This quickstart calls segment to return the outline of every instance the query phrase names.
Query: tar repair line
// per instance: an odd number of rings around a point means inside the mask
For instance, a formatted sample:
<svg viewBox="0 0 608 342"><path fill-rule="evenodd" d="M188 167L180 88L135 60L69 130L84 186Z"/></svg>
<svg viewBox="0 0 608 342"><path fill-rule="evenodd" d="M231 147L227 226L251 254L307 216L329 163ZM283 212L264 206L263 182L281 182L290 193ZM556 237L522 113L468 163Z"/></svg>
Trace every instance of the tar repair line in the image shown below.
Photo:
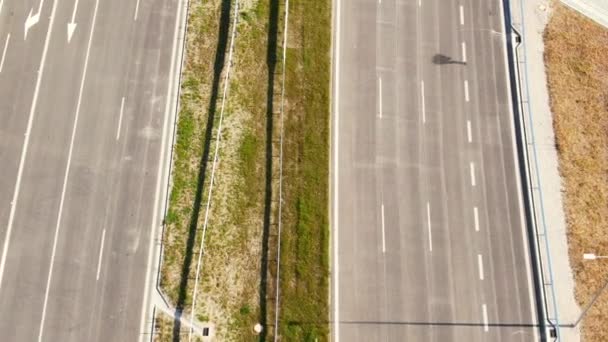
<svg viewBox="0 0 608 342"><path fill-rule="evenodd" d="M63 183L57 219L53 244L45 293L39 332L38 342L42 341L45 320L49 294L53 271L54 261L56 252L58 237L61 225L61 221L63 208L70 169L74 143L80 111L82 96L87 73L91 45L94 32L99 2L99 0L96 0L89 39L86 52L83 75L81 81L77 103L75 116L69 148L68 156Z"/></svg>
<svg viewBox="0 0 608 342"><path fill-rule="evenodd" d="M7 37L3 51L3 53L0 62L0 73L2 72L5 59L9 43L10 39L10 32L7 36Z"/></svg>
<svg viewBox="0 0 608 342"><path fill-rule="evenodd" d="M334 289L333 293L334 305L333 329L334 333L334 342L340 342L339 289L339 219L338 215L339 207L339 106L340 56L341 0L335 0L336 5L335 14L335 34L334 32L335 43L333 60L335 64L334 71L334 95L334 110L333 108L334 122L333 130L334 140L333 142L334 150L333 160L334 164L334 171L332 179L333 183L333 219L334 223L333 234L333 272L334 277L333 281Z"/></svg>
<svg viewBox="0 0 608 342"><path fill-rule="evenodd" d="M16 183L13 196L11 203L11 207L3 248L2 256L0 262L0 289L1 289L4 271L12 230L15 212L18 201L22 176L25 161L29 145L29 139L34 119L41 82L42 77L44 73L44 68L47 55L50 38L55 17L56 8L57 6L56 1L54 1L50 18L50 22L46 37L37 79L33 98L26 129L23 148L21 154L18 170Z"/></svg>
<svg viewBox="0 0 608 342"><path fill-rule="evenodd" d="M116 136L116 140L119 140L120 136L121 126L123 116L125 100L125 97L122 97L120 109L119 119L118 124Z"/></svg>

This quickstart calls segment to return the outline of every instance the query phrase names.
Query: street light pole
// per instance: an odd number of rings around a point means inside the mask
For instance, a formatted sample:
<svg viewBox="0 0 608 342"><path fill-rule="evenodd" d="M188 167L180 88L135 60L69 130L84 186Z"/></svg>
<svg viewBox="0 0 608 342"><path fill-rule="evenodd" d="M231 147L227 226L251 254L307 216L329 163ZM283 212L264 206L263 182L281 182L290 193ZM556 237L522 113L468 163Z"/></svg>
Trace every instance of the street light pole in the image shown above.
<svg viewBox="0 0 608 342"><path fill-rule="evenodd" d="M576 327L580 322L586 315L589 310L605 290L608 286L608 279L607 279L601 289L595 293L591 301L586 305L584 309L581 313L578 318L573 324L567 325L571 327ZM604 259L608 258L608 256L597 255L590 253L586 253L583 255L583 259L588 260Z"/></svg>

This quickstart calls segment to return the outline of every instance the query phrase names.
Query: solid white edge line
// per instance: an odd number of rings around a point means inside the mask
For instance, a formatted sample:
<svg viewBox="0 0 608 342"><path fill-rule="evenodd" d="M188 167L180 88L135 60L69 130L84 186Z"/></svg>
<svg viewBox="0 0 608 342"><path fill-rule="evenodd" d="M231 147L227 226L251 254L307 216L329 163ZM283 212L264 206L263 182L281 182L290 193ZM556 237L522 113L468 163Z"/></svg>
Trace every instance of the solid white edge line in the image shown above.
<svg viewBox="0 0 608 342"><path fill-rule="evenodd" d="M103 229L100 247L99 252L98 263L96 275L96 280L99 280L101 268L102 261L103 255L103 248L104 246L106 229Z"/></svg>
<svg viewBox="0 0 608 342"><path fill-rule="evenodd" d="M468 102L470 101L469 93L469 89L468 80L465 80L464 83L465 97L465 101Z"/></svg>
<svg viewBox="0 0 608 342"><path fill-rule="evenodd" d="M8 33L7 36L2 56L0 62L0 73L2 72L4 63L10 39L10 33Z"/></svg>
<svg viewBox="0 0 608 342"><path fill-rule="evenodd" d="M432 229L431 224L430 207L430 203L428 202L426 203L427 215L427 221L428 237L429 247L429 251L432 252Z"/></svg>
<svg viewBox="0 0 608 342"><path fill-rule="evenodd" d="M17 178L11 203L10 202L11 207L5 236L3 246L2 256L0 262L0 289L1 289L7 254L10 242L15 212L18 201L22 176L25 161L29 145L29 138L32 127L35 114L42 76L43 76L50 38L55 17L56 7L56 1L54 1L50 18L50 22L46 37L34 93L25 133L24 144L22 150L17 174Z"/></svg>
<svg viewBox="0 0 608 342"><path fill-rule="evenodd" d="M483 318L484 332L488 332L489 331L488 320L487 306L486 304L482 304L482 312Z"/></svg>
<svg viewBox="0 0 608 342"><path fill-rule="evenodd" d="M476 165L472 162L470 162L470 168L471 184L472 186L476 186L475 166Z"/></svg>
<svg viewBox="0 0 608 342"><path fill-rule="evenodd" d="M422 79L420 84L421 90L421 108L422 122L425 123L426 123L426 116L425 97L424 82Z"/></svg>
<svg viewBox="0 0 608 342"><path fill-rule="evenodd" d="M460 11L460 25L463 26L464 24L464 9L462 5L461 4L459 9Z"/></svg>
<svg viewBox="0 0 608 342"><path fill-rule="evenodd" d="M468 142L471 143L472 143L472 130L471 121L469 120L467 120L467 132Z"/></svg>
<svg viewBox="0 0 608 342"><path fill-rule="evenodd" d="M86 78L90 53L95 27L98 8L99 0L96 0L93 15L90 34L87 46L83 70L75 114L72 130L68 154L62 188L54 236L52 251L50 260L46 286L39 331L38 342L42 341L42 339L50 289L52 278L58 238L60 230L63 209L68 181L69 177L74 144L78 121L79 117L83 91Z"/></svg>
<svg viewBox="0 0 608 342"><path fill-rule="evenodd" d="M153 261L155 260L155 239L158 238L162 239L160 227L156 227L160 216L164 216L164 212L160 199L162 189L167 189L167 185L162 183L164 178L166 184L169 174L171 161L165 162L165 156L171 157L171 149L167 150L167 140L171 139L173 134L168 134L168 128L172 133L176 125L170 124L169 118L172 118L171 122L175 122L175 115L177 115L176 105L178 100L177 95L172 97L175 88L179 87L181 59L177 64L176 57L178 48L183 55L183 47L182 40L178 41L181 30L179 29L184 11L185 0L178 0L176 19L174 29L173 46L170 64L170 77L165 108L165 114L161 138L161 147L159 151L159 169L157 175L157 179L154 200L152 217L150 242L148 248L148 258L146 270L144 290L142 302L140 322L140 342L146 341L147 331L146 326L148 311L153 306L149 302L151 278L151 265L159 265ZM151 317L150 324L153 324L154 316L150 313ZM183 31L185 33L185 24ZM162 176L167 175L167 178Z"/></svg>
<svg viewBox="0 0 608 342"><path fill-rule="evenodd" d="M466 43L463 41L461 44L462 50L462 54L463 62L467 63L467 56L466 47Z"/></svg>
<svg viewBox="0 0 608 342"><path fill-rule="evenodd" d="M480 280L484 280L484 273L483 262L483 258L481 254L478 254L478 262L479 276Z"/></svg>
<svg viewBox="0 0 608 342"><path fill-rule="evenodd" d="M385 217L384 204L382 204L381 207L381 215L382 233L382 252L385 253L386 251L385 229Z"/></svg>
<svg viewBox="0 0 608 342"><path fill-rule="evenodd" d="M382 106L382 78L380 77L378 78L379 96L379 118L382 118L383 109Z"/></svg>
<svg viewBox="0 0 608 342"><path fill-rule="evenodd" d="M334 200L333 207L333 220L334 224L333 231L333 261L334 289L333 293L334 309L333 325L334 337L334 342L340 342L339 291L339 218L338 214L339 206L339 116L339 108L340 60L340 30L341 21L340 17L341 13L341 0L334 0L336 5L335 10L335 29L334 66L334 99L333 103L334 107L334 139L333 143L334 151L333 162L334 162L333 185L333 196Z"/></svg>
<svg viewBox="0 0 608 342"><path fill-rule="evenodd" d="M478 207L474 207L474 221L475 231L479 232L479 222Z"/></svg>
<svg viewBox="0 0 608 342"><path fill-rule="evenodd" d="M124 109L125 99L125 97L122 97L120 109L119 119L118 123L116 136L116 140L119 140L120 136L121 127Z"/></svg>

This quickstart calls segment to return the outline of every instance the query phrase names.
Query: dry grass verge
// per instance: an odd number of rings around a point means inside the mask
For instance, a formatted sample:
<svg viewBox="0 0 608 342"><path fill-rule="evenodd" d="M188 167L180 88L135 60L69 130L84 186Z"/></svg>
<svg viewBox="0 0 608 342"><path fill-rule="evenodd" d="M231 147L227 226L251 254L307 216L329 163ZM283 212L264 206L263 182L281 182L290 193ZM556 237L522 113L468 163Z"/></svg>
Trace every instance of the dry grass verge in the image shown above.
<svg viewBox="0 0 608 342"><path fill-rule="evenodd" d="M608 278L608 261L582 262L582 256L584 252L608 253L608 30L560 4L556 4L551 18L545 32L545 58L559 159L560 172L563 179L564 202L567 220L570 261L575 275L577 301L584 306ZM606 341L608 337L608 294L604 294L591 310L583 322L583 337L586 342Z"/></svg>
<svg viewBox="0 0 608 342"><path fill-rule="evenodd" d="M278 166L278 109L280 86L283 0L240 0L232 73L224 118L219 163L216 171L199 290L194 315L199 320L213 322L217 341L249 341L270 339L274 333L274 292ZM280 333L283 341L326 341L328 330L328 216L329 88L330 0L308 1L292 0L285 97L286 101L284 159L284 201L281 268L281 304ZM166 223L161 286L172 302L189 314L208 191L221 102L223 76L226 70L229 38L235 1L230 0L191 1L186 57L173 172L173 186ZM253 334L252 327L257 321L267 325L260 337ZM175 328L170 339L175 339L180 330Z"/></svg>

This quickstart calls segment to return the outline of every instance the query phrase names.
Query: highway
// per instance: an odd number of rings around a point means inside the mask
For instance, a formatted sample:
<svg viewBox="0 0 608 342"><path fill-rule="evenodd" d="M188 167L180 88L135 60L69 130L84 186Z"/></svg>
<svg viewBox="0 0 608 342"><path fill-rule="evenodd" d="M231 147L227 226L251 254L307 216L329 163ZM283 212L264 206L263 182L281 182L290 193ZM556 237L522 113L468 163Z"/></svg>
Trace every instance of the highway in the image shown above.
<svg viewBox="0 0 608 342"><path fill-rule="evenodd" d="M334 0L332 144L332 246L331 313L333 341L538 341L540 334L529 243L527 237L507 65L504 11L501 0Z"/></svg>
<svg viewBox="0 0 608 342"><path fill-rule="evenodd" d="M174 52L181 43L176 40L178 28L184 14L178 10L182 0L0 0L0 163L2 171L0 182L0 326L1 341L136 341L142 334L142 310L148 287L150 252L157 221L158 180L163 175L167 134L176 88L170 86L178 73Z"/></svg>

